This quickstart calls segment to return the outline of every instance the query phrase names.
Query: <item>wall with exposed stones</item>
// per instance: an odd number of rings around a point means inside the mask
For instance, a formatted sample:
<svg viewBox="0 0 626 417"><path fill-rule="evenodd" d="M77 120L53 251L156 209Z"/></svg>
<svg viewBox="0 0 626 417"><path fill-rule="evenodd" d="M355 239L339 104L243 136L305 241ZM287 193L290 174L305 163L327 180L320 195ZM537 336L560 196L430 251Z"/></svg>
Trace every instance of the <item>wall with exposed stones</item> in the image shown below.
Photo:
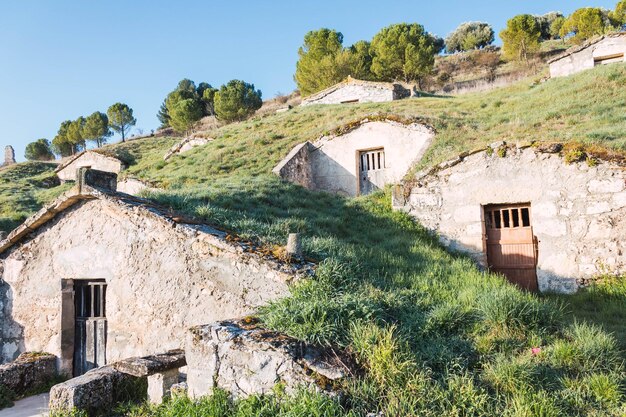
<svg viewBox="0 0 626 417"><path fill-rule="evenodd" d="M380 102L385 102L402 99L411 96L411 90L398 83L374 82L358 80L348 77L347 79L339 83L317 93L303 99L301 103L302 106L317 104L328 104Z"/></svg>
<svg viewBox="0 0 626 417"><path fill-rule="evenodd" d="M609 57L615 56L615 58L603 61L606 63L617 62L626 62L626 33L619 35L610 35L603 37L600 41L579 47L575 47L574 51L569 52L565 55L550 62L550 73L551 77L557 77L568 76L592 68L601 62L596 63L596 60L602 60Z"/></svg>
<svg viewBox="0 0 626 417"><path fill-rule="evenodd" d="M424 125L415 123L406 125L395 121L365 121L345 134L325 137L312 144L308 143L298 145L274 170L274 173L289 181L295 182L311 189L327 191L349 196L358 195L359 151L384 147L385 167L382 173L384 184L399 182L408 171L412 165L419 161L434 137L434 130Z"/></svg>
<svg viewBox="0 0 626 417"><path fill-rule="evenodd" d="M187 334L185 353L188 367L187 372L188 393L192 397L199 397L211 394L216 387L226 390L235 397L243 397L256 394L260 395L273 393L276 384L281 383L287 392L292 392L299 387L306 386L318 389L328 389L326 385L345 377L350 371L345 364L351 362L343 358L343 362L336 354L332 355L322 349L300 342L285 335L259 328L240 321L224 321L207 325L194 327Z"/></svg>
<svg viewBox="0 0 626 417"><path fill-rule="evenodd" d="M84 167L89 167L96 170L114 173L120 173L125 167L123 163L119 160L93 151L86 151L68 164L64 166L59 167L57 171L57 176L63 181L76 181L76 174L78 169Z"/></svg>
<svg viewBox="0 0 626 417"><path fill-rule="evenodd" d="M477 153L442 164L435 172L418 176L415 181L394 189L393 208L406 211L426 227L439 235L441 241L453 249L468 253L482 266L487 266L483 246L484 224L482 205L530 202L533 231L538 239L538 255L537 276L540 290L569 293L577 290L580 280L594 277L603 272L624 273L626 269L626 174L623 167L600 161L597 166L589 166L585 161L567 164L559 154L542 152L532 148L523 149L511 147L502 158L498 151Z"/></svg>
<svg viewBox="0 0 626 417"><path fill-rule="evenodd" d="M259 306L288 293L288 283L298 275L298 266L283 264L270 257L254 253L251 246L230 242L225 233L203 225L186 224L155 214L156 208L127 199L105 197L78 203L38 229L30 240L13 247L0 256L0 273L2 288L1 356L3 361L11 361L22 351L47 351L62 358L60 369L65 372L71 369L71 355L67 353L68 344L72 349L73 342L67 339L67 330L73 328L73 318L62 315L68 301L62 290L62 280L106 279L106 316L108 321L107 362L181 347L187 328L220 319L252 313Z"/></svg>

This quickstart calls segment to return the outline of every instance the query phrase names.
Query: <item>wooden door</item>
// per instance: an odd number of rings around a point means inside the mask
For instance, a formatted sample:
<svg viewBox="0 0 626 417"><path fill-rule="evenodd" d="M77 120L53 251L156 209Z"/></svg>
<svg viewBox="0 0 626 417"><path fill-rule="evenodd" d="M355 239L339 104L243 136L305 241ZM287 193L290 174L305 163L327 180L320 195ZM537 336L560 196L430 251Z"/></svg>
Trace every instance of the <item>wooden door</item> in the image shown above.
<svg viewBox="0 0 626 417"><path fill-rule="evenodd" d="M75 335L73 372L74 376L80 376L89 370L106 364L106 342L107 338L106 301L106 283L102 280L76 280L74 286L75 314Z"/></svg>
<svg viewBox="0 0 626 417"><path fill-rule="evenodd" d="M385 153L383 148L368 150L359 152L359 189L358 191L359 195L366 195L384 187L386 178L385 177Z"/></svg>
<svg viewBox="0 0 626 417"><path fill-rule="evenodd" d="M488 264L491 271L503 274L510 281L525 289L532 291L537 291L537 278L536 274L537 254L537 242L532 230L530 204L516 204L514 205L493 205L485 207L486 247Z"/></svg>

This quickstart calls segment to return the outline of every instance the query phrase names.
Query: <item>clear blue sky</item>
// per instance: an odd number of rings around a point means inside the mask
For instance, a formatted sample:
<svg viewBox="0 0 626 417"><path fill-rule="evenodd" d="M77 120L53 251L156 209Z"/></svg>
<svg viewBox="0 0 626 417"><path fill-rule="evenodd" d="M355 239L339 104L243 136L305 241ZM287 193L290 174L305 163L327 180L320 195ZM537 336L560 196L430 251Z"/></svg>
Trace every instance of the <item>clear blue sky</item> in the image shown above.
<svg viewBox="0 0 626 417"><path fill-rule="evenodd" d="M183 78L209 82L216 87L234 78L250 81L263 91L264 98L271 98L278 92L289 92L295 88L293 76L298 49L306 32L323 27L335 28L344 34L344 44L349 45L360 39L369 40L381 28L392 23L415 22L423 24L429 32L444 36L463 21L478 20L490 22L498 33L510 17L520 13L542 14L554 10L569 13L579 7L589 6L613 8L617 0L544 0L540 1L434 0L324 0L310 1L286 0L176 1L148 0L69 1L63 0L5 0L0 3L0 151L12 144L20 161L26 144L42 136L52 140L61 121L98 111L105 111L110 104L119 101L127 103L134 109L138 128L148 131L158 126L156 113L164 97Z"/></svg>

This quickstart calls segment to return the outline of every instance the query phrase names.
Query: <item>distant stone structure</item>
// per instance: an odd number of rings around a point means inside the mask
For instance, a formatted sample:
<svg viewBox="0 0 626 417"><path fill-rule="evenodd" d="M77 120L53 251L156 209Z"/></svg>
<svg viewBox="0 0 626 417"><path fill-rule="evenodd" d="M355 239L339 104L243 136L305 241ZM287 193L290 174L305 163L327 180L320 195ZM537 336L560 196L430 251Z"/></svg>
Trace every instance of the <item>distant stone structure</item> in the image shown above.
<svg viewBox="0 0 626 417"><path fill-rule="evenodd" d="M349 77L347 79L324 90L302 99L301 105L304 106L316 104L366 103L369 102L385 102L402 99L411 96L411 90L398 83L375 82L359 80Z"/></svg>
<svg viewBox="0 0 626 417"><path fill-rule="evenodd" d="M597 37L590 40L581 45L570 48L563 54L554 58L548 62L550 67L550 74L552 78L567 76L602 65L620 62L626 62L626 32L620 32Z"/></svg>
<svg viewBox="0 0 626 417"><path fill-rule="evenodd" d="M213 140L212 138L206 138L190 136L172 146L164 156L164 160L166 161L175 155L184 153L196 147L205 145Z"/></svg>
<svg viewBox="0 0 626 417"><path fill-rule="evenodd" d="M87 167L97 170L118 174L127 168L127 164L117 158L97 151L88 150L71 157L56 168L55 171L61 182L72 181L76 181L77 180L76 176L79 168Z"/></svg>
<svg viewBox="0 0 626 417"><path fill-rule="evenodd" d="M617 163L603 161L566 163L560 152L560 144L540 148L508 146L502 142L494 144L487 150L461 156L408 180L405 185L396 187L393 194L393 208L408 212L427 228L436 233L442 243L454 250L465 252L475 259L479 265L501 273L515 283L532 291L574 293L580 285L601 274L626 273L626 169Z"/></svg>
<svg viewBox="0 0 626 417"><path fill-rule="evenodd" d="M366 119L340 129L336 132L313 143L308 142L298 145L274 168L273 172L284 179L301 185L309 189L327 191L349 196L365 195L382 188L387 184L399 182L412 166L419 161L434 137L433 129L423 124L409 122L405 123L388 119L376 120Z"/></svg>
<svg viewBox="0 0 626 417"><path fill-rule="evenodd" d="M0 166L7 166L12 165L16 163L15 156L15 152L13 147L9 145L5 147L5 152L4 161L2 165Z"/></svg>

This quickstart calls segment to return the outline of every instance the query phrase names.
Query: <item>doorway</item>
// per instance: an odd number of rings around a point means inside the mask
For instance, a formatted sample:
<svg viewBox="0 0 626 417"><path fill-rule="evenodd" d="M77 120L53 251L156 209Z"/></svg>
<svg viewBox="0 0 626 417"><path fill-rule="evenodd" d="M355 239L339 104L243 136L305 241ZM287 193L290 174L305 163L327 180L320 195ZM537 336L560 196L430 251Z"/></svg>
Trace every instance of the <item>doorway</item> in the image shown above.
<svg viewBox="0 0 626 417"><path fill-rule="evenodd" d="M384 148L375 148L377 149L363 150L358 152L359 161L358 166L359 173L358 178L358 195L366 195L384 187L386 178L385 177L385 153Z"/></svg>
<svg viewBox="0 0 626 417"><path fill-rule="evenodd" d="M104 280L74 280L74 309L75 313L74 336L73 375L80 376L91 369L103 366L106 362L107 321L106 316L106 292L107 286Z"/></svg>
<svg viewBox="0 0 626 417"><path fill-rule="evenodd" d="M511 282L530 291L538 290L536 271L538 248L537 241L533 233L531 222L531 208L529 203L524 204L490 205L484 207L485 223L485 242L488 266L491 271L501 273Z"/></svg>

